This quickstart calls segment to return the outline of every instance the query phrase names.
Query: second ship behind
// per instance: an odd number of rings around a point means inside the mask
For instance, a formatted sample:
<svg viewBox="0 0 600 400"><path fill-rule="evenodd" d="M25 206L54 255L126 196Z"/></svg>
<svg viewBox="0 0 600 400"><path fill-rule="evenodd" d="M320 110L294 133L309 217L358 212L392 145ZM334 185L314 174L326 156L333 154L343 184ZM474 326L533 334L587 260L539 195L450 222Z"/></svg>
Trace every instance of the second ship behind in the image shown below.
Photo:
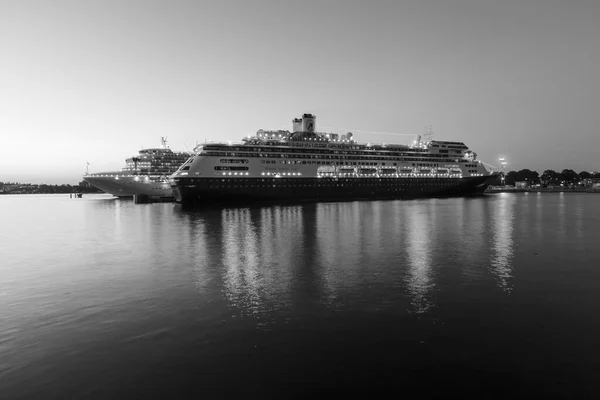
<svg viewBox="0 0 600 400"><path fill-rule="evenodd" d="M183 152L173 152L167 144L167 137L161 137L161 147L140 150L138 155L126 159L126 165L119 171L101 172L83 175L83 180L105 192L121 198L132 197L136 195L143 195L153 198L173 198L173 193L168 181L168 177L189 158L190 154Z"/></svg>

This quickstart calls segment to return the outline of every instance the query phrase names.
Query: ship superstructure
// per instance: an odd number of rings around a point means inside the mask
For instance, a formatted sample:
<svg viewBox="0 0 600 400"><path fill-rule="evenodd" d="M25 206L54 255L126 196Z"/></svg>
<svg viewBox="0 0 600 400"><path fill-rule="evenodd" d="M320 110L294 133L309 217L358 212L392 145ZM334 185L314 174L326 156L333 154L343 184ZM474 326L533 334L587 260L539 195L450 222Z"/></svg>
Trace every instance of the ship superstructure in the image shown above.
<svg viewBox="0 0 600 400"><path fill-rule="evenodd" d="M245 138L240 142L208 143L196 148L195 153L170 177L176 201L183 203L197 203L234 200L334 200L367 199L465 195L483 192L495 174L481 162L477 160L477 155L461 142L432 140L423 141L419 135L411 145L358 143L350 132L342 134L316 132L316 116L306 113L300 118L292 119L293 131L275 130L259 130L256 134Z"/></svg>
<svg viewBox="0 0 600 400"><path fill-rule="evenodd" d="M173 193L168 181L168 177L182 165L189 158L190 153L172 151L167 144L167 137L161 137L161 147L140 150L138 155L126 159L126 164L120 171L95 173L91 174L87 173L82 179L101 190L118 197L130 197L140 194L155 197L172 197Z"/></svg>

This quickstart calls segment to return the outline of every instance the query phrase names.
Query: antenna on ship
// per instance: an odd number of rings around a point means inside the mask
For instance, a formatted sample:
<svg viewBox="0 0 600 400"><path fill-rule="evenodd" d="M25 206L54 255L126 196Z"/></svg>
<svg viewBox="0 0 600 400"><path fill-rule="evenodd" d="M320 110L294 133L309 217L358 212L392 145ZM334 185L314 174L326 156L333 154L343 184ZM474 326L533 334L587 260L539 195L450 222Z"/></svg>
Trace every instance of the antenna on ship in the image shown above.
<svg viewBox="0 0 600 400"><path fill-rule="evenodd" d="M86 170L85 175L88 175L89 173L89 167L90 163L88 162L86 162Z"/></svg>
<svg viewBox="0 0 600 400"><path fill-rule="evenodd" d="M423 136L425 141L429 141L433 138L434 134L432 127L432 125L429 125L429 129L424 132Z"/></svg>
<svg viewBox="0 0 600 400"><path fill-rule="evenodd" d="M168 148L167 141L167 137L161 137L161 143L162 147L166 149Z"/></svg>

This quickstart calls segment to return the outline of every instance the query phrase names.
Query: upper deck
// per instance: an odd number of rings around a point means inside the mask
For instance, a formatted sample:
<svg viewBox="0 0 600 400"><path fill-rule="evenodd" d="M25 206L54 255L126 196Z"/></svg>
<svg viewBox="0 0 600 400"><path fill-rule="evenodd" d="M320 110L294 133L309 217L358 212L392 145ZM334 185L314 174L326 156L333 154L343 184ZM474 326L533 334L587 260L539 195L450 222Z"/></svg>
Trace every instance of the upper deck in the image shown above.
<svg viewBox="0 0 600 400"><path fill-rule="evenodd" d="M355 140L354 135L350 132L343 134L320 132L316 130L315 123L316 117L311 114L305 114L300 118L293 119L293 130L267 130L259 129L256 134L247 136L241 142L213 142L203 144L194 148L196 155L227 157L305 158L321 158L325 159L387 161L391 158L417 161L474 162L477 156L463 142L434 140L426 141L421 140L421 136L417 135L416 139L410 145L383 143L362 143Z"/></svg>

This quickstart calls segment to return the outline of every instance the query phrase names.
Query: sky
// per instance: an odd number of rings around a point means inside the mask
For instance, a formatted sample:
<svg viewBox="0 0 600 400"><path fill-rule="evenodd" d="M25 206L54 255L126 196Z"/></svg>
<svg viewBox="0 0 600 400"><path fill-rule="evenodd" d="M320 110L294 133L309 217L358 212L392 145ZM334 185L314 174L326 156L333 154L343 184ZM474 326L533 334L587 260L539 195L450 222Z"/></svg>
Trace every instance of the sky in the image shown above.
<svg viewBox="0 0 600 400"><path fill-rule="evenodd" d="M407 143L432 126L435 139L465 142L486 163L499 166L498 157L506 157L509 169L600 171L600 1L509 0L277 1L83 0L0 0L0 180L39 183L78 183L89 161L91 173L120 169L139 149L160 146L160 138L167 135L171 149L182 152L204 141L238 140L261 129L291 129L292 119L304 113L315 113L318 131L352 132L359 142Z"/></svg>

